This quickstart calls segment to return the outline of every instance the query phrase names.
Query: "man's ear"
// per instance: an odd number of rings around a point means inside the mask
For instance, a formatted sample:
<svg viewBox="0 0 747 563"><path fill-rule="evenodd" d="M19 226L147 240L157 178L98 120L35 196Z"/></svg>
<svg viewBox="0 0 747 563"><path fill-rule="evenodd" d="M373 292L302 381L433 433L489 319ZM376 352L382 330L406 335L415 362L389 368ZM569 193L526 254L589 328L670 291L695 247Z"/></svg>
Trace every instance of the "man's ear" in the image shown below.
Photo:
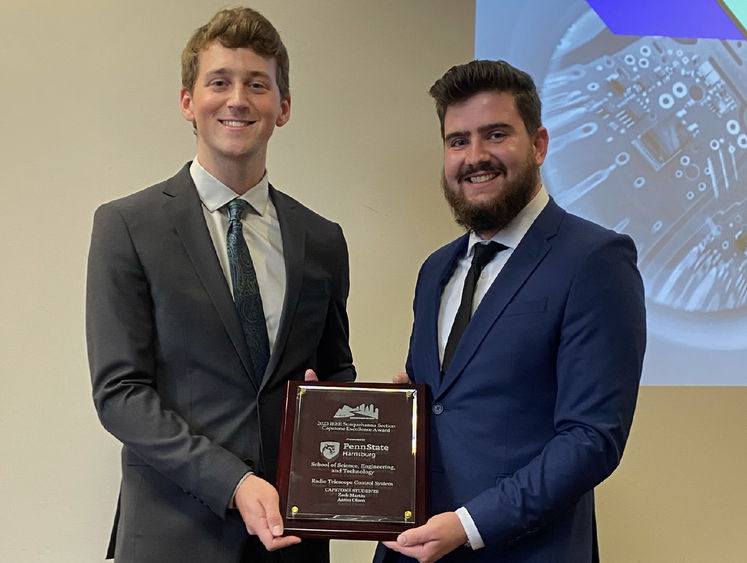
<svg viewBox="0 0 747 563"><path fill-rule="evenodd" d="M546 157L549 143L549 135L547 130L544 126L540 126L534 135L532 139L534 155L537 166L542 165Z"/></svg>
<svg viewBox="0 0 747 563"><path fill-rule="evenodd" d="M276 120L276 126L281 127L288 122L290 118L290 114L291 102L290 93L286 98L282 100L280 105L281 111Z"/></svg>
<svg viewBox="0 0 747 563"><path fill-rule="evenodd" d="M191 93L186 88L182 88L180 92L180 109L182 114L187 121L194 123L195 120L194 115L192 108L192 97Z"/></svg>

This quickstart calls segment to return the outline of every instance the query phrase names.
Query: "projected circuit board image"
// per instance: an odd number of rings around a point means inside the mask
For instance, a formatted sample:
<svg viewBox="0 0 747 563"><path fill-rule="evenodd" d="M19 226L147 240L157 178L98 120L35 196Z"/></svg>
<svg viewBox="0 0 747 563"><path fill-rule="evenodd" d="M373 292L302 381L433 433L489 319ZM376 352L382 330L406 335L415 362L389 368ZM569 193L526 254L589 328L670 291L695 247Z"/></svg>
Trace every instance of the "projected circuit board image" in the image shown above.
<svg viewBox="0 0 747 563"><path fill-rule="evenodd" d="M747 42L613 35L590 9L569 28L554 49L545 77L537 82L543 102L543 120L551 135L550 150L543 168L543 178L555 200L565 209L632 236L639 250L639 264L645 283L651 328L691 346L738 350L747 347L747 102Z"/></svg>

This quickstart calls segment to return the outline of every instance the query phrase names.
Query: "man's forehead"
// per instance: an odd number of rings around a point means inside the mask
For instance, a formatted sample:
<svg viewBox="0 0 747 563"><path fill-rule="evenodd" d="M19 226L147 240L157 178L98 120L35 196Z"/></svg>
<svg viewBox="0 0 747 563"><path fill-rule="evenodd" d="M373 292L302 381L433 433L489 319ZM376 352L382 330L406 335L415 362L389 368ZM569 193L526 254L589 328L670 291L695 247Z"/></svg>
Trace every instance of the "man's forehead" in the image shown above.
<svg viewBox="0 0 747 563"><path fill-rule="evenodd" d="M518 112L515 101L514 95L509 91L503 91L487 90L478 92L467 98L453 102L447 106L445 114L454 113L458 113L468 109L477 110L481 109L485 111L498 109L509 112L513 111Z"/></svg>
<svg viewBox="0 0 747 563"><path fill-rule="evenodd" d="M444 125L446 129L460 128L468 124L472 127L481 127L497 123L510 124L521 119L512 93L501 91L484 91L476 94L466 99L450 104L446 109L444 116Z"/></svg>
<svg viewBox="0 0 747 563"><path fill-rule="evenodd" d="M198 53L197 75L204 77L218 75L231 75L251 77L258 77L263 76L274 81L277 70L277 64L274 58L261 56L249 47L227 48L214 40Z"/></svg>
<svg viewBox="0 0 747 563"><path fill-rule="evenodd" d="M226 47L217 39L206 44L198 53L198 58L201 62L206 58L232 58L236 57L249 60L251 59L264 61L267 65L276 64L275 58L262 55L250 46L232 47Z"/></svg>

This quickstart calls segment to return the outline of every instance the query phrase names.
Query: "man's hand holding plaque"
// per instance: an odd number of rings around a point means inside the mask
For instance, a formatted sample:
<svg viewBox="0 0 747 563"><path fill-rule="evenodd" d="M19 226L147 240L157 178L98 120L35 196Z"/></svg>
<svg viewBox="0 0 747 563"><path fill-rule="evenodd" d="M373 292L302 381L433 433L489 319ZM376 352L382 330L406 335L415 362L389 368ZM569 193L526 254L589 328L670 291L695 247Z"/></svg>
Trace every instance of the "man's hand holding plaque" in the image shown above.
<svg viewBox="0 0 747 563"><path fill-rule="evenodd" d="M249 475L239 486L235 495L235 504L241 515L248 533L257 536L268 551L272 551L301 542L300 538L293 536L283 536L284 531L282 518L278 509L278 493L270 483L254 475Z"/></svg>

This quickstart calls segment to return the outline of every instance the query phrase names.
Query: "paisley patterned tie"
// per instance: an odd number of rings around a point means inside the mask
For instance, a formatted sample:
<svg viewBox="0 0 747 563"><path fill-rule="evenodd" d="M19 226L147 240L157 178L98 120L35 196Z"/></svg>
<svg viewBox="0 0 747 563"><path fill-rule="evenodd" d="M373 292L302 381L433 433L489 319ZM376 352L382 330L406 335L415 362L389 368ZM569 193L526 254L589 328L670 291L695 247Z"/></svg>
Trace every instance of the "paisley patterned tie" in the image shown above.
<svg viewBox="0 0 747 563"><path fill-rule="evenodd" d="M244 200L238 198L228 203L229 219L229 228L227 234L227 249L235 303L250 352L254 368L254 378L259 386L261 382L270 357L269 342L258 281L249 250L243 235L241 218L250 204Z"/></svg>

